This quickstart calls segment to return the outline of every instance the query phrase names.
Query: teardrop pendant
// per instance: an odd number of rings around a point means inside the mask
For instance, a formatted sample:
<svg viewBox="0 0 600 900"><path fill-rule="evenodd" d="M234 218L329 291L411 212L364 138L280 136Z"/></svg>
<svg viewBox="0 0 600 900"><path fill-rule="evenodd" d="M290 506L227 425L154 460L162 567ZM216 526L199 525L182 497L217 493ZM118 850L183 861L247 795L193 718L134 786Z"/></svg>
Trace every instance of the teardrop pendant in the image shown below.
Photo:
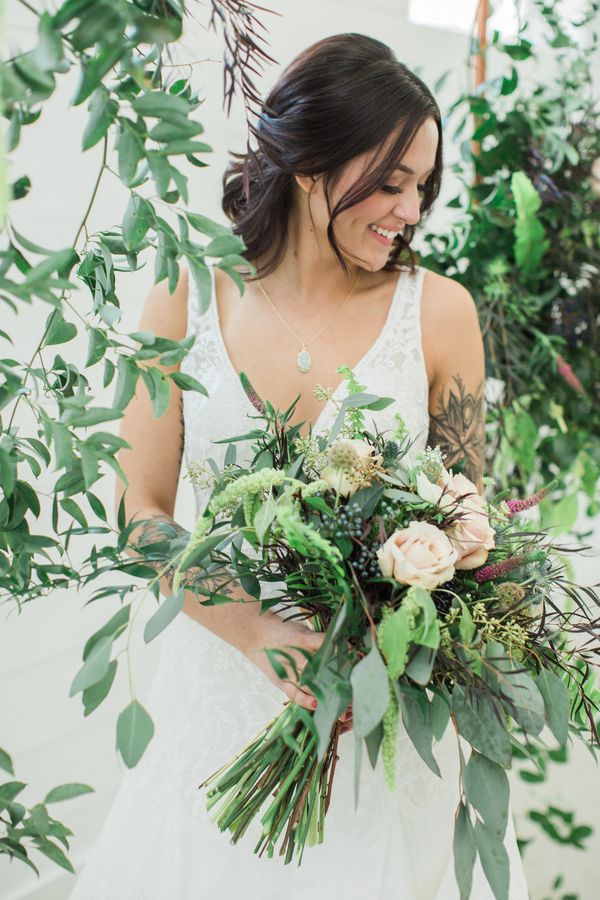
<svg viewBox="0 0 600 900"><path fill-rule="evenodd" d="M310 370L312 363L311 355L307 349L303 347L301 351L297 354L297 366L298 370L302 373L306 373Z"/></svg>

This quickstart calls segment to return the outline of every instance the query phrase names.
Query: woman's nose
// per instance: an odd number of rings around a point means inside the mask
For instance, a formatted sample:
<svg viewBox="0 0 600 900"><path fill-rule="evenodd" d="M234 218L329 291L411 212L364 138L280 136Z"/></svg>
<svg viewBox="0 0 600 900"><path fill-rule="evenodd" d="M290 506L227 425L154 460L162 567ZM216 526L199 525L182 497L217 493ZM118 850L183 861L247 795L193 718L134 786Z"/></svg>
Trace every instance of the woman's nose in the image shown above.
<svg viewBox="0 0 600 900"><path fill-rule="evenodd" d="M416 188L413 190L407 190L403 193L402 198L395 206L393 211L396 216L407 223L414 226L420 221L421 209L421 196Z"/></svg>

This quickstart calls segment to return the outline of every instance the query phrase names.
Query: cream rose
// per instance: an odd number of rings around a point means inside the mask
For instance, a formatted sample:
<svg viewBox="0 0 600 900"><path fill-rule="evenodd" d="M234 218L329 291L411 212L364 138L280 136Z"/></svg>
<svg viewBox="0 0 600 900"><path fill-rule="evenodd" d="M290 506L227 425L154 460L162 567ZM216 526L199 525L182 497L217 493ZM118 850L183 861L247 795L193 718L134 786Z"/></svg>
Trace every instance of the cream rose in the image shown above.
<svg viewBox="0 0 600 900"><path fill-rule="evenodd" d="M381 572L386 577L392 577L398 582L424 588L430 590L451 579L455 571L454 563L457 558L457 553L448 537L437 526L424 522L411 522L407 528L395 531L377 551L377 558Z"/></svg>
<svg viewBox="0 0 600 900"><path fill-rule="evenodd" d="M368 481L371 467L381 461L381 457L372 445L360 439L346 439L334 442L329 449L328 456L328 464L322 471L320 477L339 494L346 497L353 494Z"/></svg>
<svg viewBox="0 0 600 900"><path fill-rule="evenodd" d="M480 567L486 562L489 550L495 548L495 533L489 522L489 518L480 498L465 498L458 506L458 518L446 532L457 552L457 559L455 566L457 570L467 570Z"/></svg>

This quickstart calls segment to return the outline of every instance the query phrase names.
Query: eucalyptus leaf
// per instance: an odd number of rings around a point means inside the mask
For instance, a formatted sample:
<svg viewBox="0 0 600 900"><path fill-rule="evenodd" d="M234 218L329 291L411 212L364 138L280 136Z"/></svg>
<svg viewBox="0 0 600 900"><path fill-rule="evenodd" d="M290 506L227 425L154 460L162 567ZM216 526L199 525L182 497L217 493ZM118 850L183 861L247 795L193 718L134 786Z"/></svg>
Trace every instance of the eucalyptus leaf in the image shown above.
<svg viewBox="0 0 600 900"><path fill-rule="evenodd" d="M560 677L548 669L541 668L539 674L534 678L536 686L543 698L546 718L549 726L557 741L564 746L567 740L568 734L570 701L568 689Z"/></svg>
<svg viewBox="0 0 600 900"><path fill-rule="evenodd" d="M441 778L440 770L432 750L433 732L430 703L424 693L419 694L418 698L411 696L406 690L401 690L399 697L400 708L405 729L419 755L434 774Z"/></svg>
<svg viewBox="0 0 600 900"><path fill-rule="evenodd" d="M483 870L497 900L509 900L509 888L510 872L508 855L502 839L497 837L496 833L479 820L477 820L474 827L475 839Z"/></svg>
<svg viewBox="0 0 600 900"><path fill-rule="evenodd" d="M470 688L455 683L452 694L452 712L455 718L458 732L475 748L491 760L505 767L509 767L511 760L510 738L502 719L501 709L486 694L477 692Z"/></svg>
<svg viewBox="0 0 600 900"><path fill-rule="evenodd" d="M69 696L72 696L98 682L104 677L109 667L110 657L113 641L112 635L106 635L95 642L83 665L76 675L71 685Z"/></svg>
<svg viewBox="0 0 600 900"><path fill-rule="evenodd" d="M352 696L354 729L358 737L366 737L377 725L382 719L387 708L389 695L387 670L375 643L369 651L354 667L351 674Z"/></svg>
<svg viewBox="0 0 600 900"><path fill-rule="evenodd" d="M469 900L471 894L473 871L477 855L474 829L469 816L468 808L461 800L455 822L453 841L454 870L460 893L460 900Z"/></svg>
<svg viewBox="0 0 600 900"><path fill-rule="evenodd" d="M117 722L117 748L128 768L135 767L143 755L154 734L154 723L145 709L137 700L133 700L119 715Z"/></svg>
<svg viewBox="0 0 600 900"><path fill-rule="evenodd" d="M489 830L502 840L505 835L509 812L509 782L504 768L481 754L474 749L463 772L463 783L467 800L478 812Z"/></svg>
<svg viewBox="0 0 600 900"><path fill-rule="evenodd" d="M180 590L175 594L170 596L164 597L158 608L152 616L146 623L143 634L145 643L149 643L163 631L178 614L182 610L184 601L184 591Z"/></svg>

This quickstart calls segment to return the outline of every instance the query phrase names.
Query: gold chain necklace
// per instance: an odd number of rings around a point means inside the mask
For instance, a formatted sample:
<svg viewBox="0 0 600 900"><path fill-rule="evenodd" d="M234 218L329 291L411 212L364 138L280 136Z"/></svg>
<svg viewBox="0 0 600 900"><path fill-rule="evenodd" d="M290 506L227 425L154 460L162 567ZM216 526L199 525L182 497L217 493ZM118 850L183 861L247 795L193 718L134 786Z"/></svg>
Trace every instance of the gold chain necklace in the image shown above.
<svg viewBox="0 0 600 900"><path fill-rule="evenodd" d="M320 330L307 341L303 341L292 327L274 305L267 294L259 278L258 283L270 306L283 323L294 336L299 343L301 348L297 355L296 362L298 370L302 373L306 373L312 368L312 358L310 353L307 348L307 344L311 343L319 337L332 323L349 301L356 287L360 273L359 268L353 286L350 292L331 318Z"/></svg>

